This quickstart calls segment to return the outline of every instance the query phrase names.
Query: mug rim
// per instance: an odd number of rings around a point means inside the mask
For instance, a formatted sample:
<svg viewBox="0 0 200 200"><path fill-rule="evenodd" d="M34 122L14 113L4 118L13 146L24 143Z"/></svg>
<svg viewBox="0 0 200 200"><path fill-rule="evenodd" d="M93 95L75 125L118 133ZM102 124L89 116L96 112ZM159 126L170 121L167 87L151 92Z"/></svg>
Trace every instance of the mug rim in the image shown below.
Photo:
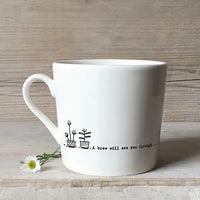
<svg viewBox="0 0 200 200"><path fill-rule="evenodd" d="M79 59L75 60L64 60L53 62L53 65L55 66L61 65L61 66L65 65L69 66L70 65L87 66L87 67L92 66L107 66L114 67L118 66L127 67L139 67L144 66L148 67L153 66L167 66L167 64L166 62L150 60L129 59L128 59Z"/></svg>

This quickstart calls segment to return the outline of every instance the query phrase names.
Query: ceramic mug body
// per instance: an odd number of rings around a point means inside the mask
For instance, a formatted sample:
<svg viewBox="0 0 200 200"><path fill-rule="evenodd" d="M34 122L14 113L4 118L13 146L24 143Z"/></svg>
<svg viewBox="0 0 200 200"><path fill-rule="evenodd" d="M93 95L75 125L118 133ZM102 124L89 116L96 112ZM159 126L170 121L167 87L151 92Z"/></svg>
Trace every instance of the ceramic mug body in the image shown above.
<svg viewBox="0 0 200 200"><path fill-rule="evenodd" d="M154 61L97 59L95 60L72 60L53 63L53 80L46 76L39 74L33 75L26 80L23 90L24 98L29 107L41 120L47 127L61 146L63 164L69 169L76 172L93 175L111 176L128 175L141 173L150 170L155 167L157 158L157 153L160 136L166 73L167 67L166 63ZM55 127L51 121L32 103L28 93L31 83L38 79L43 80L49 86L50 90L56 101L58 127Z"/></svg>

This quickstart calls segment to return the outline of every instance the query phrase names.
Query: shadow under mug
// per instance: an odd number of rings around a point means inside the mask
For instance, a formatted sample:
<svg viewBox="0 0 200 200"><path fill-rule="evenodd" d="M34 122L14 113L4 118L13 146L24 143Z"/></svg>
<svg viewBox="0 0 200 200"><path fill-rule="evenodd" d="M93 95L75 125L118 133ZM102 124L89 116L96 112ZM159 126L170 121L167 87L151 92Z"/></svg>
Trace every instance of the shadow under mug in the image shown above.
<svg viewBox="0 0 200 200"><path fill-rule="evenodd" d="M27 105L34 114L41 120L51 133L61 147L62 159L65 166L69 169L76 172L92 175L111 176L116 176L138 174L152 169L156 166L158 146L160 138L160 134L164 95L167 64L163 62L140 60L116 59L90 59L88 60L68 60L53 63L53 79L43 74L35 74L30 76L25 82L23 86L23 96ZM44 81L49 88L52 96L55 97L57 112L57 116L58 126L56 126L48 119L46 115L35 106L29 95L29 90L32 83L37 80Z"/></svg>

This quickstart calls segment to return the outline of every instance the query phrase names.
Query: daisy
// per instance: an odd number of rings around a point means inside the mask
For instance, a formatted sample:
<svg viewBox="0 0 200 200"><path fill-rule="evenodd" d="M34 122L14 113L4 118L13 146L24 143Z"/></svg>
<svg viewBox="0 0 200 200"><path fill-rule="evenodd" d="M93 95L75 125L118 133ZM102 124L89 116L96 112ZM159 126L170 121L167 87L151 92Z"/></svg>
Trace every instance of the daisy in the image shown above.
<svg viewBox="0 0 200 200"><path fill-rule="evenodd" d="M30 172L34 173L40 170L41 168L40 162L37 158L36 156L30 156L26 157L24 162L20 162L23 164L19 167L25 172Z"/></svg>

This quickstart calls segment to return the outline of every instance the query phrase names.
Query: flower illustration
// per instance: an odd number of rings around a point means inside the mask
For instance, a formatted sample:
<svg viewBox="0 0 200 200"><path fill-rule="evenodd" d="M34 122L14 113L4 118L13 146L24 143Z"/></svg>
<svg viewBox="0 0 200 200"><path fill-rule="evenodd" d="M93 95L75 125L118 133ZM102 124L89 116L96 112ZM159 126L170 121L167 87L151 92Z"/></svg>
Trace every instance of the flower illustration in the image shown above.
<svg viewBox="0 0 200 200"><path fill-rule="evenodd" d="M25 172L30 172L34 173L40 170L41 168L40 162L37 158L36 156L29 156L25 158L25 161L22 161L21 164L20 168Z"/></svg>
<svg viewBox="0 0 200 200"><path fill-rule="evenodd" d="M71 132L71 125L72 123L69 119L67 122L68 128L68 132L65 132L65 137L67 138L67 142L66 140L67 144L65 145L71 148L75 148L76 146L76 140L75 142L74 138L77 133L76 134L76 130L72 130Z"/></svg>
<svg viewBox="0 0 200 200"><path fill-rule="evenodd" d="M71 121L69 120L68 119L67 123L70 127L71 124Z"/></svg>
<svg viewBox="0 0 200 200"><path fill-rule="evenodd" d="M71 124L72 124L70 120L68 120L67 123L69 127L69 139L71 142L71 127L70 129Z"/></svg>
<svg viewBox="0 0 200 200"><path fill-rule="evenodd" d="M65 138L66 136L68 140L68 138L69 134L66 132L65 133Z"/></svg>
<svg viewBox="0 0 200 200"><path fill-rule="evenodd" d="M74 141L74 137L76 134L76 130L73 130L72 133L73 137L73 141Z"/></svg>

